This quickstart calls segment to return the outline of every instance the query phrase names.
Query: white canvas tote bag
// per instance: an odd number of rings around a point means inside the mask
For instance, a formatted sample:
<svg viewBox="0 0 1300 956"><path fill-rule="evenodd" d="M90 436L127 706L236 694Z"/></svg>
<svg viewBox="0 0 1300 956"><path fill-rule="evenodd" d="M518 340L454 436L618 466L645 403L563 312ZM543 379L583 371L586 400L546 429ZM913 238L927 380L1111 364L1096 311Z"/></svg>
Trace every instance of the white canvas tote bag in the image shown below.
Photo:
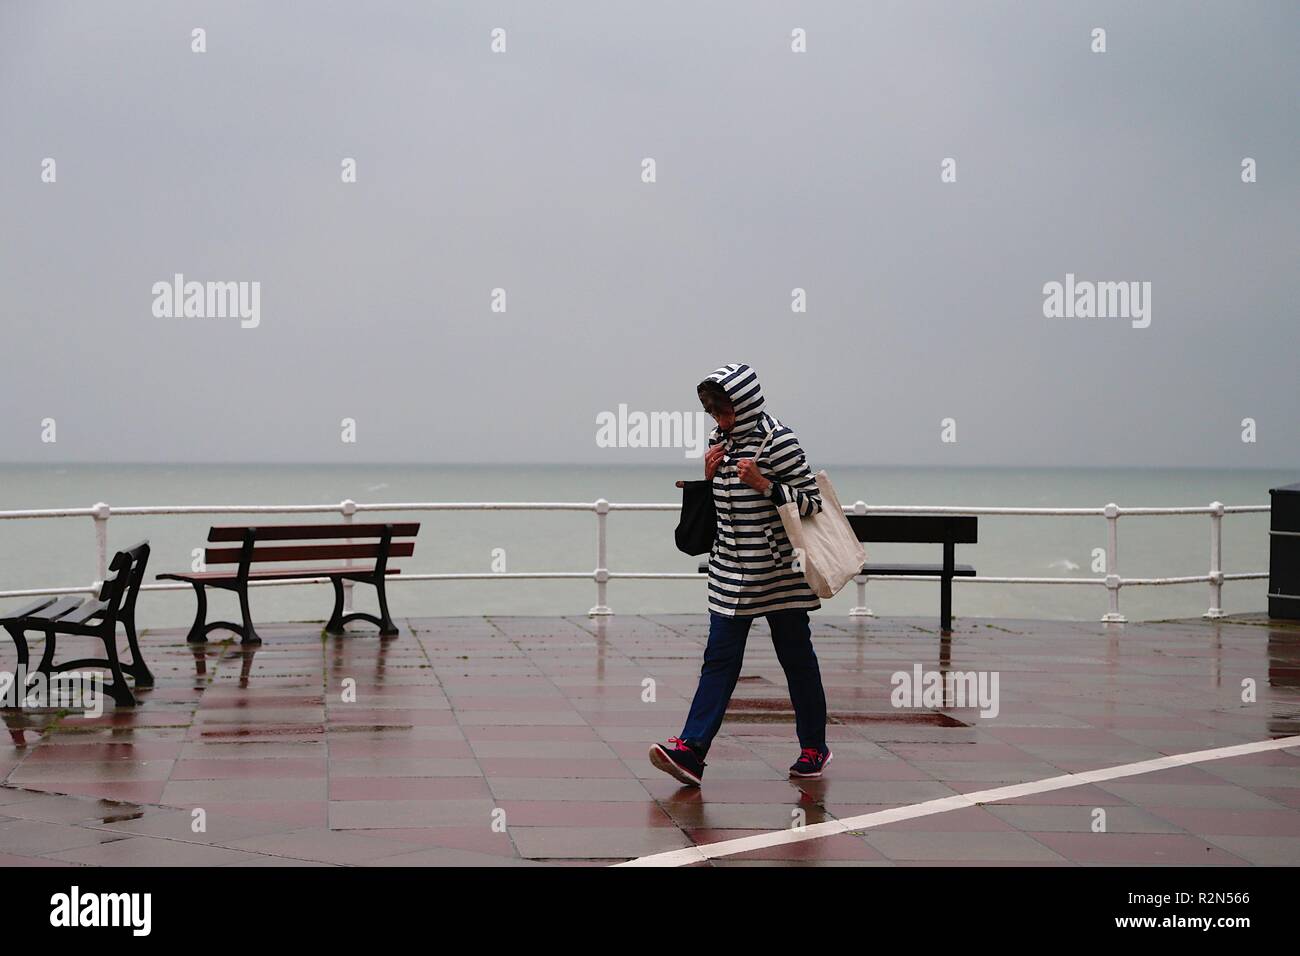
<svg viewBox="0 0 1300 956"><path fill-rule="evenodd" d="M796 564L802 562L802 572L811 589L821 598L831 598L860 572L866 558L864 546L857 538L843 511L835 490L825 470L821 470L814 476L821 496L822 511L809 517L800 515L797 504L792 502L776 506L791 545L796 549ZM754 455L756 462L771 436L770 431Z"/></svg>

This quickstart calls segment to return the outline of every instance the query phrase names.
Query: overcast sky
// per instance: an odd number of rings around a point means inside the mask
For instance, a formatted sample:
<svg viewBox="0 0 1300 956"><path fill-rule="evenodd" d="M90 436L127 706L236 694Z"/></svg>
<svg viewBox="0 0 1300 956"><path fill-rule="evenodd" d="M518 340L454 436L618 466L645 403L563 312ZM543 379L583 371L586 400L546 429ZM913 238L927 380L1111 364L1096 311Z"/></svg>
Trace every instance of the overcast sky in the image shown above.
<svg viewBox="0 0 1300 956"><path fill-rule="evenodd" d="M598 448L596 418L604 410L698 410L693 387L710 369L738 360L758 369L773 413L795 428L814 463L1287 466L1300 462L1300 326L1296 290L1300 227L1300 19L1295 2L1225 3L505 2L0 2L0 308L3 319L0 461L678 462L681 450ZM1150 282L1150 327L1121 318L1045 318L1043 285L1076 280ZM154 282L260 282L260 321L154 316ZM341 419L356 419L356 444L341 442ZM341 182L343 158L356 158L357 183ZM792 289L806 289L807 313L791 312ZM942 419L956 419L956 444L941 442ZM793 29L807 30L807 53L791 52ZM193 28L206 30L207 53L191 52ZM1258 182L1242 183L1243 158L1256 160ZM944 158L956 159L956 183L940 182ZM1091 52L1093 28L1106 29L1106 53ZM1246 417L1257 421L1258 442L1240 441ZM493 288L506 289L506 313L491 311ZM57 442L42 442L42 420L55 420ZM55 159L56 183L41 182L44 159ZM644 158L655 159L657 182L642 182ZM490 49L496 27L505 29L506 53Z"/></svg>

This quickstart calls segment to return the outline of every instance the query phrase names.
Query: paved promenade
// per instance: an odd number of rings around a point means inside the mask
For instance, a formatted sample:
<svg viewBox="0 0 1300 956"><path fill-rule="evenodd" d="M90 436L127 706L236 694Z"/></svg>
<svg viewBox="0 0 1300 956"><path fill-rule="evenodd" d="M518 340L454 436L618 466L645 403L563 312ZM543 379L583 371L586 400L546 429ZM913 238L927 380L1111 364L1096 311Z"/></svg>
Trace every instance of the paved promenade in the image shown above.
<svg viewBox="0 0 1300 956"><path fill-rule="evenodd" d="M952 638L941 639L932 620L815 618L814 634L829 699L833 761L823 779L795 782L785 772L799 752L783 678L763 622L752 631L743 675L699 790L683 787L648 764L647 745L679 732L698 673L708 624L703 614L608 619L488 617L406 620L398 638L382 640L366 628L344 638L322 638L318 624L260 624L265 644L247 650L228 640L190 647L181 629L145 632L146 659L159 680L134 710L111 706L97 720L52 712L4 711L8 737L0 749L0 865L599 865L807 825L1073 773L1300 734L1300 629L1252 617L1123 625L982 619L959 620ZM718 857L696 865L1300 865L1300 745L1056 789ZM997 673L996 717L940 700L909 709L891 706L891 674L921 670ZM0 668L14 669L13 647L6 638Z"/></svg>

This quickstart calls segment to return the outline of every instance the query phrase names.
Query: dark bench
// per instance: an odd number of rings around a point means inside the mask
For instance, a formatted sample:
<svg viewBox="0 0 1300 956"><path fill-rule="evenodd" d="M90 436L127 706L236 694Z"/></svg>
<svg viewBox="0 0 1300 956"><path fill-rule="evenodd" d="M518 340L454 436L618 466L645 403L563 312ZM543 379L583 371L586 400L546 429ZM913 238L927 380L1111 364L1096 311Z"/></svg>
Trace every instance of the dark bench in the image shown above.
<svg viewBox="0 0 1300 956"><path fill-rule="evenodd" d="M975 577L977 572L973 566L955 564L955 544L977 543L977 517L968 515L924 514L882 515L849 515L848 519L859 541L866 543L941 543L943 547L943 562L936 564L903 564L867 562L862 572L868 576L939 576L941 584L941 601L940 618L941 630L946 633L951 631L952 607L952 578L957 577Z"/></svg>
<svg viewBox="0 0 1300 956"><path fill-rule="evenodd" d="M343 634L344 624L361 619L379 626L381 635L391 636L399 633L389 614L385 585L386 576L401 573L388 565L389 559L413 555L414 540L396 541L417 536L419 523L381 524L337 524L319 525L213 526L206 540L211 543L237 543L237 546L205 548L205 565L235 565L231 570L161 573L159 579L185 581L194 587L197 598L196 616L186 640L201 643L213 629L229 629L241 635L242 644L260 643L250 615L248 592L250 582L329 578L335 590L335 606L324 630L331 634ZM206 590L209 586L238 593L243 624L222 621L206 622ZM345 581L372 584L377 590L380 616L359 612L343 614ZM285 562L327 562L335 562L326 566L284 568L273 566ZM340 564L336 562L363 559L365 564ZM326 541L339 543L303 543Z"/></svg>
<svg viewBox="0 0 1300 956"><path fill-rule="evenodd" d="M43 673L47 676L76 669L107 668L113 677L112 684L104 688L118 706L133 706L137 701L125 679L126 674L133 676L137 688L153 686L154 678L145 663L138 644L135 622L135 607L151 548L146 540L116 554L95 598L67 597L44 597L0 619L13 638L17 649L17 675L25 675L30 664L26 631L42 631L45 641L41 661L31 675ZM104 642L105 658L86 658L55 664L56 639L59 635L98 638ZM121 662L117 652L117 625L119 621L123 626L132 656L131 662ZM21 700L26 691L26 679L23 688L17 688Z"/></svg>
<svg viewBox="0 0 1300 956"><path fill-rule="evenodd" d="M941 605L940 622L942 631L950 633L952 614L951 586L953 577L976 577L974 566L955 564L955 544L977 543L977 517L968 515L923 514L907 515L861 515L847 514L848 519L859 541L866 543L943 543L943 562L934 564L865 563L862 573L868 576L938 576L941 582ZM699 570L707 573L707 562L701 562Z"/></svg>

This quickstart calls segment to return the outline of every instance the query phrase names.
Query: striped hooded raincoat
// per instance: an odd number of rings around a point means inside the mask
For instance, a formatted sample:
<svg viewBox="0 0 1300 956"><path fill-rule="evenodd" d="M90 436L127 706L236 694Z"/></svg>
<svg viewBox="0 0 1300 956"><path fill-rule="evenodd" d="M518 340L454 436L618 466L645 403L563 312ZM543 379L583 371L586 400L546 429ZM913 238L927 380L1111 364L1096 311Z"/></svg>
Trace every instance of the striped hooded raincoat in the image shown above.
<svg viewBox="0 0 1300 956"><path fill-rule="evenodd" d="M794 432L766 412L758 375L746 364L730 364L711 373L708 378L719 383L732 400L736 423L727 433L715 428L709 438L709 446L725 443L726 451L713 478L712 491L717 513L717 529L708 567L709 611L726 616L756 616L789 609L817 609L821 604L805 580L802 571L793 568L793 551L776 506L795 501L802 516L819 513L822 505L819 490ZM756 463L761 474L773 481L767 496L746 484L738 476L737 461L752 457L770 431L771 436Z"/></svg>

